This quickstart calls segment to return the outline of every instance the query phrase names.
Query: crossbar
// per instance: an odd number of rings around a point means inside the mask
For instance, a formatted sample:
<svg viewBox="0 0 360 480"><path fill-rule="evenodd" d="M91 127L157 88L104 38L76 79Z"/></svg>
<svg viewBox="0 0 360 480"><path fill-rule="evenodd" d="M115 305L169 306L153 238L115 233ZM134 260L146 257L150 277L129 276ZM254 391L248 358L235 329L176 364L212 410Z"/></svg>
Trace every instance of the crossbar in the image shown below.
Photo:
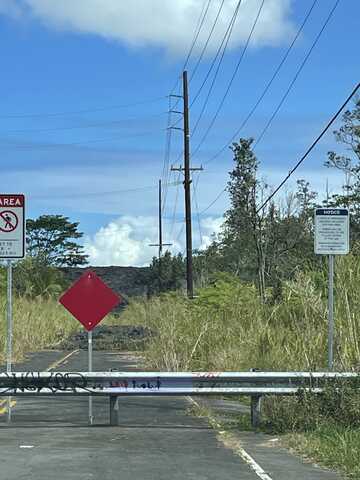
<svg viewBox="0 0 360 480"><path fill-rule="evenodd" d="M14 396L93 395L97 396L105 395L109 396L110 404L110 425L118 425L118 396L188 396L211 395L243 395L251 397L251 414L252 424L255 428L260 423L261 405L261 400L264 395L294 395L302 391L318 394L322 393L327 386L332 385L337 388L345 384L357 389L360 394L360 373L352 372L173 372L112 372L13 372L0 374L0 396Z"/></svg>

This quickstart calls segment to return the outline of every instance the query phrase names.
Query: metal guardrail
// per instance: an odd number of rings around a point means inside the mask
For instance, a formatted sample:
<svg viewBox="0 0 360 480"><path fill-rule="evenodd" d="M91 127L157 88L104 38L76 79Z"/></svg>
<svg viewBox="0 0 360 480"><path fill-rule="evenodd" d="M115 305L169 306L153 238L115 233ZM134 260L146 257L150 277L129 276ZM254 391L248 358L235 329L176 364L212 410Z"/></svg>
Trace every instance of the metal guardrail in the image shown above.
<svg viewBox="0 0 360 480"><path fill-rule="evenodd" d="M117 424L117 396L155 396L162 395L166 396L175 395L179 396L218 395L242 395L251 396L251 411L252 423L255 427L260 421L260 413L261 397L265 395L292 395L297 393L301 390L316 393L321 393L325 387L340 381L355 385L360 390L360 373L347 372L212 372L112 372L13 372L0 374L0 396L67 395L110 395L110 424Z"/></svg>

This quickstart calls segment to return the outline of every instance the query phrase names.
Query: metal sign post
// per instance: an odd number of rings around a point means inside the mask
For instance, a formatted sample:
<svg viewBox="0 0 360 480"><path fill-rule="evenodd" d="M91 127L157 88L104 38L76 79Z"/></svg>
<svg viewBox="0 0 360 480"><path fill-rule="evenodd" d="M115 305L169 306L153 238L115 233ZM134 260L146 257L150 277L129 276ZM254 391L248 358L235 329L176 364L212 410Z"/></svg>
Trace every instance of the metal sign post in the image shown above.
<svg viewBox="0 0 360 480"><path fill-rule="evenodd" d="M88 369L89 373L91 373L93 368L92 361L92 330L88 331ZM92 425L93 423L93 399L91 395L90 395L88 400L89 402L88 414L89 418L89 424Z"/></svg>
<svg viewBox="0 0 360 480"><path fill-rule="evenodd" d="M93 372L92 353L93 348L92 339L92 330L112 309L122 301L122 298L116 294L93 272L89 270L85 272L61 297L59 301L75 318L81 322L88 332L88 368L89 372ZM93 404L91 394L89 397L88 414L89 424L93 425Z"/></svg>
<svg viewBox="0 0 360 480"><path fill-rule="evenodd" d="M334 333L335 329L334 316L334 269L335 255L343 255L349 253L349 213L347 209L320 208L315 210L315 236L314 249L316 254L328 255L329 262L328 285L328 369L333 370L334 344Z"/></svg>
<svg viewBox="0 0 360 480"><path fill-rule="evenodd" d="M6 344L6 371L8 375L12 372L12 354L13 332L12 303L12 259L22 259L25 255L25 198L23 194L0 194L0 259L5 259L7 262L7 297L6 320L7 327ZM7 421L11 422L11 397L9 396L7 402Z"/></svg>
<svg viewBox="0 0 360 480"><path fill-rule="evenodd" d="M331 370L333 369L333 357L334 335L334 255L330 254L329 257L329 267L328 290L328 369Z"/></svg>
<svg viewBox="0 0 360 480"><path fill-rule="evenodd" d="M8 259L7 264L7 311L6 315L7 319L7 332L6 353L7 359L6 370L9 375L12 370L12 342L13 332L12 309L12 261ZM7 400L7 420L9 424L11 421L11 397L9 396Z"/></svg>

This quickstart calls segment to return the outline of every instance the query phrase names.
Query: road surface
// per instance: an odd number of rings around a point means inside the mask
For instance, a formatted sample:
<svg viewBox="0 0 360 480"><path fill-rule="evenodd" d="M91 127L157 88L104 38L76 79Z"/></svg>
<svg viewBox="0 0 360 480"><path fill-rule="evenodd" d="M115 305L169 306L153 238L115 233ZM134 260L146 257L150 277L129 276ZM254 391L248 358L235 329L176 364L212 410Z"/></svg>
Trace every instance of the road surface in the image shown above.
<svg viewBox="0 0 360 480"><path fill-rule="evenodd" d="M250 454L251 460L224 446L215 430L209 426L205 420L191 416L187 411L190 404L186 398L164 397L122 397L119 401L119 413L120 423L118 427L109 427L109 397L94 397L94 426L88 426L88 397L63 397L56 395L51 397L18 397L12 411L12 423L7 425L5 407L1 406L0 427L0 480L139 480L260 480L293 480L339 480L338 476L307 464L283 450L271 446L270 437L261 434L243 433L240 452ZM87 371L87 352L82 350L73 353L52 351L33 354L27 362L16 366L15 371ZM137 369L137 359L131 354L94 351L94 371L104 371L114 369L131 371Z"/></svg>

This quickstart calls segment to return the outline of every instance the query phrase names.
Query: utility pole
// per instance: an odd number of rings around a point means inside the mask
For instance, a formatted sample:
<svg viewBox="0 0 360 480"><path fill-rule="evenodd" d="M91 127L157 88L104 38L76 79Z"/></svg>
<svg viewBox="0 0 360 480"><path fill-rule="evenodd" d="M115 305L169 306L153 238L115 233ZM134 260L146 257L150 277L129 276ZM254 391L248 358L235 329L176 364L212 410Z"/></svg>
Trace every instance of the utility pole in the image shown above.
<svg viewBox="0 0 360 480"><path fill-rule="evenodd" d="M181 166L177 167L171 167L171 171L184 171L184 176L185 204L186 239L186 255L187 277L187 294L189 298L193 298L193 277L192 254L192 229L191 206L191 182L190 171L199 170L203 170L203 168L190 168L190 136L189 113L189 107L188 84L187 71L183 71L183 123L184 145L184 168Z"/></svg>
<svg viewBox="0 0 360 480"><path fill-rule="evenodd" d="M161 261L163 246L170 246L173 244L169 243L163 243L162 236L162 190L161 179L159 179L159 185L158 200L159 204L158 209L158 215L159 237L159 242L156 244L149 244L149 246L155 246L159 248L158 252L159 264L159 291L161 291L161 274L162 276L161 267Z"/></svg>

